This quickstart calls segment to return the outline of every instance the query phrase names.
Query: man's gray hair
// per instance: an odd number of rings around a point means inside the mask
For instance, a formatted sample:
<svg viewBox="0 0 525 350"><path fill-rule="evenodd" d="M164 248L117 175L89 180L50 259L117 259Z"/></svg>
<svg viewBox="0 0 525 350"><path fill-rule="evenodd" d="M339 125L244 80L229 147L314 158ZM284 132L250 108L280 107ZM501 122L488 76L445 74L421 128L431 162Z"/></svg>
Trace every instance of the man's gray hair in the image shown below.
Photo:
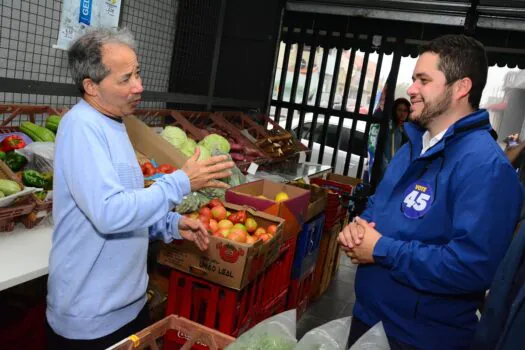
<svg viewBox="0 0 525 350"><path fill-rule="evenodd" d="M98 84L109 74L109 70L102 63L102 45L113 43L125 45L136 51L136 45L132 34L129 30L125 29L116 30L112 29L95 29L78 38L70 47L68 51L68 63L71 75L76 86L83 95L84 93L83 80L87 78Z"/></svg>

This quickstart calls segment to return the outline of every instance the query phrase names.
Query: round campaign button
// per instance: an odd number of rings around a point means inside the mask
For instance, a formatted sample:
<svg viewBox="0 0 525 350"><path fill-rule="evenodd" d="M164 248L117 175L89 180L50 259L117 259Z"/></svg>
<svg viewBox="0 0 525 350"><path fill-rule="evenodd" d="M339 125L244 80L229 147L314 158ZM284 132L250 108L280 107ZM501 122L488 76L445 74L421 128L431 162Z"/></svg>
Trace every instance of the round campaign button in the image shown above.
<svg viewBox="0 0 525 350"><path fill-rule="evenodd" d="M411 184L405 191L402 206L402 210L405 216L411 219L417 219L423 217L427 213L430 208L432 204L434 199L434 195L433 190L430 184L426 181L422 180L418 180Z"/></svg>

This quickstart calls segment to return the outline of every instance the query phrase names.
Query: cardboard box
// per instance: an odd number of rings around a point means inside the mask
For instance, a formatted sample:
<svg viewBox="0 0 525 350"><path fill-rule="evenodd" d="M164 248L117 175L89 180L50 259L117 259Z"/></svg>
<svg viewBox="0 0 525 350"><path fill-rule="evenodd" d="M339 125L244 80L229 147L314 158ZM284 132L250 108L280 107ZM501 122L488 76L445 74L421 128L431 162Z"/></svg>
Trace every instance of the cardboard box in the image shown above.
<svg viewBox="0 0 525 350"><path fill-rule="evenodd" d="M225 207L233 213L242 210L247 210L248 216L253 218L258 222L259 226L266 227L273 224L277 225L277 231L273 238L264 244L260 240L253 245L234 242L225 238L210 236L209 249L205 252L200 251L194 243L184 240L178 240L162 246L158 259L159 263L227 287L239 290L245 287L248 283L256 278L267 266L275 261L279 254L279 248L282 242L284 225L284 220L280 218L242 206L225 203Z"/></svg>
<svg viewBox="0 0 525 350"><path fill-rule="evenodd" d="M134 116L123 118L126 129L133 147L135 151L147 157L149 160L154 159L159 164L167 163L180 169L186 162L188 158L146 124Z"/></svg>
<svg viewBox="0 0 525 350"><path fill-rule="evenodd" d="M283 238L285 241L297 235L301 230L306 218L310 197L310 191L286 184L272 182L267 180L258 181L244 184L228 189L225 196L227 202L251 207L269 214L285 219L284 234ZM288 200L279 203L273 200L279 192L285 192L290 196ZM265 198L258 197L263 195Z"/></svg>
<svg viewBox="0 0 525 350"><path fill-rule="evenodd" d="M355 178L336 174L331 173L329 174L328 174L326 180L331 181L338 182L343 184L350 185L354 187L363 181L360 179Z"/></svg>
<svg viewBox="0 0 525 350"><path fill-rule="evenodd" d="M296 182L292 182L291 185L304 189L309 190L311 194L307 211L305 219L305 222L309 222L311 220L315 217L324 212L326 208L328 200L328 190L324 188L318 186L302 183Z"/></svg>

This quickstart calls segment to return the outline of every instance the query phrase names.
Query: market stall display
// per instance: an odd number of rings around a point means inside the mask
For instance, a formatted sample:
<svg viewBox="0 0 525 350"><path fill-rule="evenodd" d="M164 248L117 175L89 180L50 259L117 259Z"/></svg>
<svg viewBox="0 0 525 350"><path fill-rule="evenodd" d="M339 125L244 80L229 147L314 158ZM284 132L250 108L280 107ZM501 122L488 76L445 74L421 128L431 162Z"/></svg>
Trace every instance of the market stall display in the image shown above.
<svg viewBox="0 0 525 350"><path fill-rule="evenodd" d="M297 318L303 314L312 299L322 294L328 287L338 262L336 237L348 216L348 199L359 180L329 175L327 179L311 179L311 176L322 176L330 169L312 165L296 165L293 172L289 166L304 149L284 129L263 118L261 123L242 113L226 112L215 113L160 109L136 111L138 116L124 119L147 188L163 176L183 167L184 163L199 149L201 159L220 154L229 155L236 163L232 176L221 180L231 186L229 190L209 189L190 193L174 210L181 214L202 221L210 234L210 247L207 252L202 252L183 241L176 241L168 245L162 244L157 262L171 268L167 298L159 305L166 304L166 314L178 315L162 322L164 329L178 329L156 337L178 348L187 344L187 339L195 336L184 331L177 325L187 322L195 322L220 335L238 337L256 325L286 310L296 309ZM36 187L44 190L31 196L31 209L17 219L31 229L51 212L52 202L49 193L52 189L53 143L63 112L30 105L28 116L17 122L23 108L11 109L0 107L0 111L12 114L5 119L10 126L0 127L0 170L5 170L6 176L22 186ZM286 182L296 180L288 184L266 180L254 181L242 173L250 163L259 162L262 168ZM260 140L271 140L273 149L264 148ZM310 177L312 184L303 183ZM194 343L193 349L202 345Z"/></svg>
<svg viewBox="0 0 525 350"><path fill-rule="evenodd" d="M0 105L0 160L3 160L11 172L15 174L17 179L26 186L43 189L31 195L31 199L34 205L31 211L18 217L16 221L21 221L27 229L37 226L52 211L52 161L55 137L62 115L66 112L66 108L52 108L47 106L29 105ZM9 227L14 228L14 221Z"/></svg>

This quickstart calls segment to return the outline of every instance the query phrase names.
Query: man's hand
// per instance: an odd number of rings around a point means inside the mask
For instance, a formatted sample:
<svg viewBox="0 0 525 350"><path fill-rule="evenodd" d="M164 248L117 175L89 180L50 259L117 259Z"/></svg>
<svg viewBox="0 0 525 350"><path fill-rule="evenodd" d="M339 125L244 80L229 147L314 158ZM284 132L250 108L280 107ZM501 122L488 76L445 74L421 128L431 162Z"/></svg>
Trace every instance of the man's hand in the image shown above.
<svg viewBox="0 0 525 350"><path fill-rule="evenodd" d="M200 149L196 148L195 154L185 163L182 169L186 174L190 180L191 190L194 191L209 187L222 188L228 188L227 184L217 180L222 178L226 178L232 174L230 170L234 165L233 161L228 161L227 155L210 157L208 160L198 160L200 153Z"/></svg>
<svg viewBox="0 0 525 350"><path fill-rule="evenodd" d="M203 251L207 250L209 242L208 233L206 229L200 220L192 219L182 216L180 217L178 226L180 235L185 239L193 242L197 245L199 249Z"/></svg>
<svg viewBox="0 0 525 350"><path fill-rule="evenodd" d="M353 248L358 245L360 245L365 233L365 228L361 226L355 221L345 227L339 234L338 239L338 243L344 247L342 248L346 251ZM375 227L375 223L369 223L370 227ZM357 216L356 219L360 219Z"/></svg>
<svg viewBox="0 0 525 350"><path fill-rule="evenodd" d="M356 220L357 225L364 229L364 233L359 245L354 245L352 249L344 249L347 251L346 253L354 264L365 264L374 263L373 253L376 243L380 239L382 235L375 229L373 225L368 223L367 221L357 217Z"/></svg>

